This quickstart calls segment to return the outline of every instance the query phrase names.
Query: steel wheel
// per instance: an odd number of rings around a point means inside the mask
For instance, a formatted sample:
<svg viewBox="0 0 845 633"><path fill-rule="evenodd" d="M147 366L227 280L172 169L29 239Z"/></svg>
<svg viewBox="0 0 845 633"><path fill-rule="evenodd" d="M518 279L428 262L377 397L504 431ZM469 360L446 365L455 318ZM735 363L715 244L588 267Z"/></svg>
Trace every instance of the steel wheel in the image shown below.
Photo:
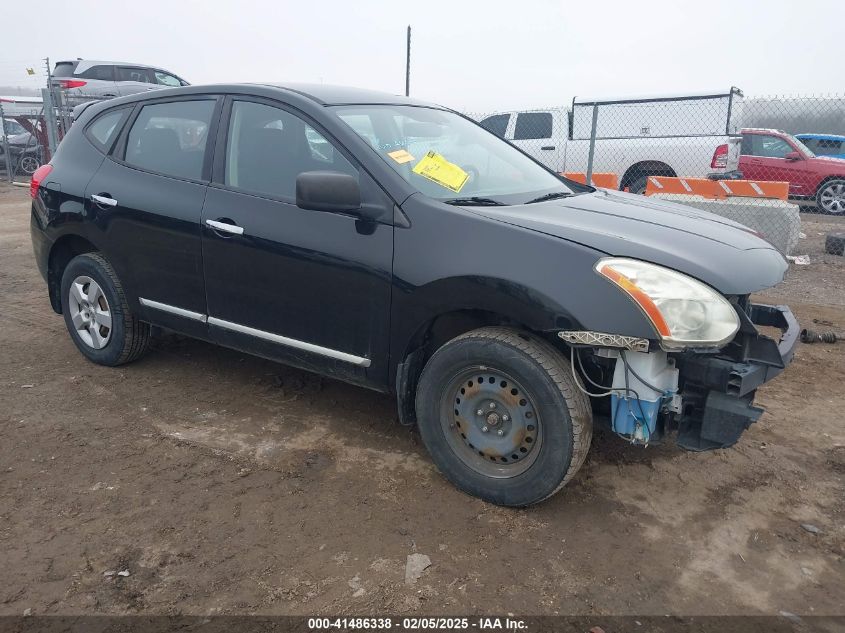
<svg viewBox="0 0 845 633"><path fill-rule="evenodd" d="M543 439L540 419L531 394L507 373L490 367L478 366L461 371L451 380L441 403L443 431L450 448L463 463L480 474L496 478L510 478L524 473L534 462L539 454Z"/></svg>
<svg viewBox="0 0 845 633"><path fill-rule="evenodd" d="M20 168L25 174L30 175L34 173L38 168L40 166L40 162L35 157L31 156L25 156L21 158L19 166Z"/></svg>
<svg viewBox="0 0 845 633"><path fill-rule="evenodd" d="M831 214L839 214L845 212L845 181L839 180L828 182L819 193L818 202L824 212Z"/></svg>
<svg viewBox="0 0 845 633"><path fill-rule="evenodd" d="M85 344L94 349L102 349L107 345L111 337L112 327L112 316L110 308L102 289L90 276L77 276L71 284L68 296L68 307L72 323L78 336Z"/></svg>

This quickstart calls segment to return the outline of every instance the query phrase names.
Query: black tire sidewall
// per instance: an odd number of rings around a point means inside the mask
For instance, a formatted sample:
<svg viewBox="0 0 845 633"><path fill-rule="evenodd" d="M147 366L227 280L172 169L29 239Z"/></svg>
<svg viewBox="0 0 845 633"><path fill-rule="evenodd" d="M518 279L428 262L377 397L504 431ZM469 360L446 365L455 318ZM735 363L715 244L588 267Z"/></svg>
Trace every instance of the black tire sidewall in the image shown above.
<svg viewBox="0 0 845 633"><path fill-rule="evenodd" d="M110 275L96 259L84 254L76 257L68 264L62 276L61 289L61 297L64 321L72 340L83 355L94 363L105 365L119 365L126 343L126 321L123 307L124 303ZM112 318L112 328L109 342L101 349L94 349L83 341L72 324L68 302L71 283L79 276L87 276L95 280L101 287L108 303Z"/></svg>
<svg viewBox="0 0 845 633"><path fill-rule="evenodd" d="M522 351L501 341L469 337L452 342L436 352L425 368L418 387L416 402L418 424L421 436L435 464L450 481L465 492L496 504L521 507L538 502L553 494L560 486L573 460L573 425L566 400L551 377L536 361ZM543 437L536 460L525 473L506 479L489 477L477 472L464 463L449 445L440 419L441 399L451 380L464 369L476 366L487 366L505 371L513 376L529 393L539 416Z"/></svg>
<svg viewBox="0 0 845 633"><path fill-rule="evenodd" d="M648 176L641 176L632 182L629 187L629 192L641 195L644 195L648 182ZM642 188L641 192L636 190Z"/></svg>

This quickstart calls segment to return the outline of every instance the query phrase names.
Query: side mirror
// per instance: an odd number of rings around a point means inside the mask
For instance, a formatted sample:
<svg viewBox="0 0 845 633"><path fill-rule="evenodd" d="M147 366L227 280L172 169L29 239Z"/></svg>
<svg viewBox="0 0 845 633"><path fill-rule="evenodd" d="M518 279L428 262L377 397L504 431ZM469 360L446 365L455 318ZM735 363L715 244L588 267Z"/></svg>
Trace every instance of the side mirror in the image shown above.
<svg viewBox="0 0 845 633"><path fill-rule="evenodd" d="M339 172L329 171L312 171L300 173L296 179L296 205L303 209L332 212L354 212L361 208L360 188L356 179L351 175Z"/></svg>
<svg viewBox="0 0 845 633"><path fill-rule="evenodd" d="M784 157L786 160L792 162L802 160L802 157L800 153L796 151L791 151L793 152L788 152Z"/></svg>

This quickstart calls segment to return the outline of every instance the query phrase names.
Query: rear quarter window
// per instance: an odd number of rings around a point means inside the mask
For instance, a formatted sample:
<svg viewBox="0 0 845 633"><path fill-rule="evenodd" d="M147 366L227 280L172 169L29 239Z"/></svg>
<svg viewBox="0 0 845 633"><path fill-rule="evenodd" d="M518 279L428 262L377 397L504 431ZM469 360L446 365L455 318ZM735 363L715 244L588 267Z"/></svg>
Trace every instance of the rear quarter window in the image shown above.
<svg viewBox="0 0 845 633"><path fill-rule="evenodd" d="M123 124L130 109L128 108L122 108L114 110L110 110L99 115L86 127L85 133L88 138L97 148L106 153L108 153Z"/></svg>

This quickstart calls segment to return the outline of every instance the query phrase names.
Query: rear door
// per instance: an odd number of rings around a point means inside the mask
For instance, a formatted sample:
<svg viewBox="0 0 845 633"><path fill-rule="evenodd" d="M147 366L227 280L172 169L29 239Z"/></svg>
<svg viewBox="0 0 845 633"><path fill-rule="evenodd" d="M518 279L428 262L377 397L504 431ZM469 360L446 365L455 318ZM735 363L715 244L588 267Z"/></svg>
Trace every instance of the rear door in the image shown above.
<svg viewBox="0 0 845 633"><path fill-rule="evenodd" d="M295 179L300 172L320 170L341 171L359 179L363 204L381 206L387 218L392 217L393 203L363 169L312 121L278 103L238 97L230 101L218 136L213 183L209 188L203 211L203 260L208 301L209 330L213 338L223 344L363 384L386 384L393 243L393 226L360 219L349 214L303 210L295 204Z"/></svg>
<svg viewBox="0 0 845 633"><path fill-rule="evenodd" d="M213 95L192 95L178 99L144 102L136 107L117 144L113 155L106 159L88 185L85 206L104 238L101 242L109 248L106 256L112 261L133 297L138 299L143 317L151 322L199 336L205 336L206 299L202 273L200 226L202 206L211 172L211 141L221 102Z"/></svg>
<svg viewBox="0 0 845 633"><path fill-rule="evenodd" d="M554 113L547 111L517 112L513 132L513 143L521 149L554 171L563 171L563 161L559 158L560 152L563 148L559 148L554 137Z"/></svg>
<svg viewBox="0 0 845 633"><path fill-rule="evenodd" d="M77 76L87 84L79 89L80 95L87 95L94 98L102 98L107 99L116 97L120 95L117 89L114 76L115 68L113 65L103 64L96 64L87 66L83 71L81 65L77 69Z"/></svg>
<svg viewBox="0 0 845 633"><path fill-rule="evenodd" d="M124 66L116 66L116 86L121 96L131 95L159 88L156 82L154 71L146 67Z"/></svg>

